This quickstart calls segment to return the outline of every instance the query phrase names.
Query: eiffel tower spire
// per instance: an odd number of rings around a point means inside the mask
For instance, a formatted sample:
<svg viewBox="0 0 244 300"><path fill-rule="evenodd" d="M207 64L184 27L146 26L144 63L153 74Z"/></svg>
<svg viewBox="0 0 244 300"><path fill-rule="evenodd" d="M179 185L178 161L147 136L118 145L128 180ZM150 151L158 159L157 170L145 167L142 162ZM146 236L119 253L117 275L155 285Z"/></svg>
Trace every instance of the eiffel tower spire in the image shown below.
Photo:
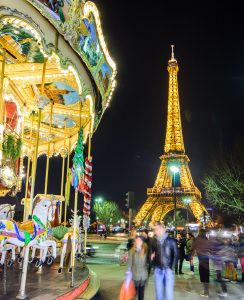
<svg viewBox="0 0 244 300"><path fill-rule="evenodd" d="M185 152L181 122L180 108L179 99L178 85L177 74L179 70L177 61L174 56L174 45L171 45L172 49L171 58L168 62L169 81L168 102L168 108L167 123L165 143L164 152L167 153L180 153L184 154Z"/></svg>

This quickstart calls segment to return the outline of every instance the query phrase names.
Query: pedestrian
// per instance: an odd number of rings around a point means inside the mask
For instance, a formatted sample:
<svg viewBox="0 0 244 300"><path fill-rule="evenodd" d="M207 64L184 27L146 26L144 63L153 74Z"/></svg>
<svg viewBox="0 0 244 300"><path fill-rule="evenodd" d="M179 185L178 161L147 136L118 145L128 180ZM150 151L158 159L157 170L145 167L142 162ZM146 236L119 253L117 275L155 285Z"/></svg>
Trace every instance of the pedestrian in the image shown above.
<svg viewBox="0 0 244 300"><path fill-rule="evenodd" d="M236 261L237 257L237 254L230 238L224 240L225 264L225 279L226 281L230 281L230 273L231 271L232 278L231 282L234 283L238 282L237 281L237 274L235 266Z"/></svg>
<svg viewBox="0 0 244 300"><path fill-rule="evenodd" d="M238 257L240 260L240 262L242 270L242 277L241 281L244 282L244 233L240 233L238 237L239 246L238 251Z"/></svg>
<svg viewBox="0 0 244 300"><path fill-rule="evenodd" d="M174 239L169 237L164 224L162 223L157 223L154 228L155 236L154 240L152 244L152 252L151 258L154 262L154 282L155 286L156 300L173 300L174 277L173 272L177 259L177 247L176 243Z"/></svg>
<svg viewBox="0 0 244 300"><path fill-rule="evenodd" d="M188 260L190 264L190 275L194 275L194 261L193 261L195 249L194 248L194 241L195 239L192 233L188 232L187 235L186 246L185 250L186 254L186 260Z"/></svg>
<svg viewBox="0 0 244 300"><path fill-rule="evenodd" d="M185 239L183 239L181 234L179 233L178 232L176 239L177 248L178 252L178 258L176 262L175 269L175 274L178 274L178 266L179 268L179 274L185 274L182 271L183 262L185 257L185 247L186 243Z"/></svg>
<svg viewBox="0 0 244 300"><path fill-rule="evenodd" d="M136 230L133 228L130 233L130 235L128 239L127 245L127 249L128 251L133 247L137 234Z"/></svg>
<svg viewBox="0 0 244 300"><path fill-rule="evenodd" d="M213 264L213 266L216 272L217 281L219 284L221 288L221 290L219 290L218 289L217 294L222 297L226 297L228 296L227 291L227 286L225 282L223 281L222 276L222 272L224 263L223 259L224 255L224 244L222 239L220 236L216 236L210 240L210 249L211 257Z"/></svg>
<svg viewBox="0 0 244 300"><path fill-rule="evenodd" d="M204 290L203 291L200 295L204 297L209 297L209 263L210 245L209 241L206 235L206 230L204 229L200 229L199 234L195 241L195 247L199 262L199 270L200 280L203 285Z"/></svg>
<svg viewBox="0 0 244 300"><path fill-rule="evenodd" d="M146 282L148 278L148 248L144 235L140 235L136 237L136 238L133 246L129 252L128 265L128 271L132 272L132 278L134 281L135 286L136 290L137 299L139 300L143 300L144 298L144 293Z"/></svg>

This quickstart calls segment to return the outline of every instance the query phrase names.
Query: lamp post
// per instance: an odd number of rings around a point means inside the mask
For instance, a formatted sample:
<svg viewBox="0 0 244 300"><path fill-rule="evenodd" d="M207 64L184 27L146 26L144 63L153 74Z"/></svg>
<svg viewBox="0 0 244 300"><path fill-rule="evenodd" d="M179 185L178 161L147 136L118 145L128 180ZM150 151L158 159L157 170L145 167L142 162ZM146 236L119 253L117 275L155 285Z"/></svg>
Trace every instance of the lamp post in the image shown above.
<svg viewBox="0 0 244 300"><path fill-rule="evenodd" d="M190 198L186 198L182 200L184 201L183 202L187 207L187 221L189 224L189 217L188 213L189 205L192 201L192 199Z"/></svg>
<svg viewBox="0 0 244 300"><path fill-rule="evenodd" d="M96 216L97 226L97 236L98 234L98 222L99 218L97 217Z"/></svg>
<svg viewBox="0 0 244 300"><path fill-rule="evenodd" d="M173 165L170 168L170 169L173 174L173 194L174 210L174 237L176 237L176 199L175 184L176 184L175 181L175 177L178 172L179 174L179 168L177 166Z"/></svg>

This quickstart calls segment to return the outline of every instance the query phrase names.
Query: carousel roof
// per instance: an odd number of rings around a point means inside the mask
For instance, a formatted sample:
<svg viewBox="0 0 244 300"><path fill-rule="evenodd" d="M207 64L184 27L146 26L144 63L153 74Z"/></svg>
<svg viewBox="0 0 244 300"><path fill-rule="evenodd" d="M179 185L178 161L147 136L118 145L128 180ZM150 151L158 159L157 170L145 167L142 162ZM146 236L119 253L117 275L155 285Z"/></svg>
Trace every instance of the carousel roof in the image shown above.
<svg viewBox="0 0 244 300"><path fill-rule="evenodd" d="M21 0L15 1L1 0L0 15L0 70L2 70L2 80L0 100L0 111L4 118L0 121L4 126L5 134L14 134L16 139L22 138L23 143L22 156L32 156L37 138L38 118L40 113L40 122L38 155L44 154L51 155L65 155L67 151L71 152L76 143L80 127L83 127L85 139L89 132L93 133L96 129L104 112L109 105L115 86L116 66L109 54L103 35L98 11L94 3L77 0ZM41 110L39 105L41 101L44 105Z"/></svg>
<svg viewBox="0 0 244 300"><path fill-rule="evenodd" d="M42 111L40 133L39 154L47 153L47 144L51 143L49 155L58 154L64 148L68 149L68 145L70 141L70 151L76 143L80 122L86 134L92 127L92 133L96 129L105 110L108 106L115 86L116 67L108 52L102 33L98 11L94 3L79 1L64 1L62 6L59 1L21 0L13 4L3 0L6 4L5 9L1 9L0 30L0 61L3 57L3 49L6 49L4 90L5 110L6 114L5 119L7 128L15 131L20 135L21 122L24 122L24 155L29 155L35 143L37 123L38 101L41 95L42 74L45 57L47 59L44 83L44 95L50 100ZM52 101L53 109L52 118L50 115ZM49 31L50 25L56 37ZM16 105L15 109L10 105L11 101ZM80 102L82 102L81 115L80 119ZM54 40L50 41L50 36L54 36ZM34 18L35 14L39 19ZM47 27L46 19L49 23Z"/></svg>

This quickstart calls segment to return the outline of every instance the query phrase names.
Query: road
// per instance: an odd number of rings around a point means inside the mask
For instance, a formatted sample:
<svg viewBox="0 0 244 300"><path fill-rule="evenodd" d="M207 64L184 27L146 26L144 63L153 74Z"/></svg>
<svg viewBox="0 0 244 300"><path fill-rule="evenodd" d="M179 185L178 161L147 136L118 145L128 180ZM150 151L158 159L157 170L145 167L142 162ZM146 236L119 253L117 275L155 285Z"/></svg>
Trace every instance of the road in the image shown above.
<svg viewBox="0 0 244 300"><path fill-rule="evenodd" d="M119 295L120 288L126 271L126 266L120 266L118 259L116 259L114 255L116 247L118 247L118 244L97 244L93 243L93 246L97 247L97 252L96 256L87 260L89 266L100 278L101 284L99 292L92 300L117 300ZM204 299L199 295L202 290L199 280L197 263L198 262L196 257L195 262L196 275L194 276L187 275L189 268L188 262L184 262L183 271L185 275L177 275L175 279L175 288L174 292L175 296L175 300L181 299L183 298L187 300L197 300ZM229 297L226 299L237 300L244 300L244 283L239 283L235 284L231 283L227 283ZM217 296L218 285L216 281L214 281L214 274L211 270L210 299L222 300L222 297ZM151 300L155 299L153 287L153 276L151 275L146 289L145 300Z"/></svg>

